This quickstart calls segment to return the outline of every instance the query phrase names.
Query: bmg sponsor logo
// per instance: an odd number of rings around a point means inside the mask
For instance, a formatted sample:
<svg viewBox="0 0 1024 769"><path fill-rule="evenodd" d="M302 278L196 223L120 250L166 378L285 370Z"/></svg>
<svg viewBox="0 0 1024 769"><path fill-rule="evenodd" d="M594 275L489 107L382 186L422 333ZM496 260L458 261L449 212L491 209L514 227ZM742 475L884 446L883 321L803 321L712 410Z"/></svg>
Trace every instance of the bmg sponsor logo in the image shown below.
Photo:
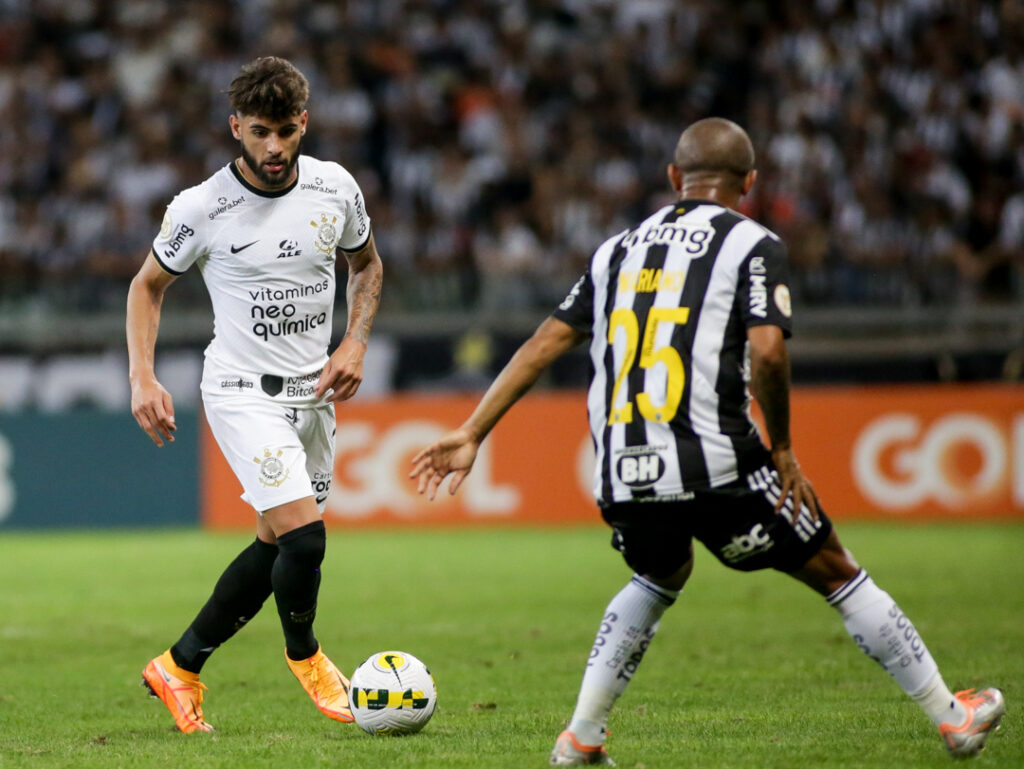
<svg viewBox="0 0 1024 769"><path fill-rule="evenodd" d="M367 226L367 219L361 194L357 192L353 200L353 206L356 214L357 222L357 237L361 237L366 232Z"/></svg>
<svg viewBox="0 0 1024 769"><path fill-rule="evenodd" d="M168 259L173 259L184 246L187 240L196 234L194 229L185 224L181 224L168 236L166 245L162 250L162 255ZM162 235L164 227L162 228L161 233Z"/></svg>
<svg viewBox="0 0 1024 769"><path fill-rule="evenodd" d="M1005 425L983 414L966 412L954 412L928 423L915 414L895 412L875 418L861 431L853 447L852 470L858 489L867 499L883 508L905 510L931 502L953 510L968 510L977 505L991 504L1009 494L1015 507L1024 504L1024 414L1016 414L1008 432Z"/></svg>

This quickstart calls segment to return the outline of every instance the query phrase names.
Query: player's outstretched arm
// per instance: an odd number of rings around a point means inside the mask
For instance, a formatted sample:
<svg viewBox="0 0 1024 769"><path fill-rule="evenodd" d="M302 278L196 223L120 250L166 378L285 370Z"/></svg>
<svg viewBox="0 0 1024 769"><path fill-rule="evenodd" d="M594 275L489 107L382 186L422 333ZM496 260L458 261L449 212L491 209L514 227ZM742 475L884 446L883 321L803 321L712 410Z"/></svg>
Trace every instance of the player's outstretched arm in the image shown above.
<svg viewBox="0 0 1024 769"><path fill-rule="evenodd" d="M561 320L549 316L517 351L488 389L472 414L462 426L421 451L412 459L413 469L409 476L418 480L418 491L433 500L440 485L448 475L454 474L448 492L454 494L472 468L480 444L501 418L533 385L548 366L568 350L586 337Z"/></svg>
<svg viewBox="0 0 1024 769"><path fill-rule="evenodd" d="M131 402L132 412L138 423L158 447L162 447L165 441L174 442L173 433L176 429L172 397L155 377L155 345L158 334L163 297L167 288L177 277L164 270L150 252L129 288L126 318L126 333L129 361L129 374L132 396Z"/></svg>
<svg viewBox="0 0 1024 769"><path fill-rule="evenodd" d="M348 313L347 330L341 342L324 366L316 387L316 395L319 399L329 390L334 389L328 401L341 401L352 397L357 391L363 379L363 362L373 321L379 306L381 294L383 267L371 233L364 247L358 251L346 254L349 271L346 293Z"/></svg>
<svg viewBox="0 0 1024 769"><path fill-rule="evenodd" d="M782 487L775 509L779 513L788 497L792 495L794 513L798 512L801 504L806 505L814 519L818 518L818 500L811 483L805 478L792 448L790 434L790 362L782 330L773 324L748 328L748 340L750 344L751 389L763 413L773 459Z"/></svg>

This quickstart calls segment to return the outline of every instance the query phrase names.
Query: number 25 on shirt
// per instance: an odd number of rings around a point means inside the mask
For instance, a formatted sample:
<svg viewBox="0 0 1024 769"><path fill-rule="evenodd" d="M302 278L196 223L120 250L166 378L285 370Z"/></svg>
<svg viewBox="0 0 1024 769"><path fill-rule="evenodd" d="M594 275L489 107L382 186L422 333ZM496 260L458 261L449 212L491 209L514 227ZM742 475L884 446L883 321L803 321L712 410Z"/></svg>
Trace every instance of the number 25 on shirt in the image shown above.
<svg viewBox="0 0 1024 769"><path fill-rule="evenodd" d="M636 362L643 369L649 369L661 362L666 368L666 390L663 406L655 406L650 394L646 392L637 392L635 400L641 416L651 422L669 422L675 417L681 400L686 379L686 374L682 358L677 350L670 345L654 348L656 335L659 324L664 323L683 325L687 323L690 311L688 307L669 308L653 307L648 311L638 362L636 356L639 338L639 322L636 314L629 308L617 308L611 313L608 330L608 342L613 345L620 328L625 332L626 342L622 358L622 364L617 373L611 400L611 409L608 420L609 424L633 422L633 404L628 400L620 406L620 394L623 383Z"/></svg>

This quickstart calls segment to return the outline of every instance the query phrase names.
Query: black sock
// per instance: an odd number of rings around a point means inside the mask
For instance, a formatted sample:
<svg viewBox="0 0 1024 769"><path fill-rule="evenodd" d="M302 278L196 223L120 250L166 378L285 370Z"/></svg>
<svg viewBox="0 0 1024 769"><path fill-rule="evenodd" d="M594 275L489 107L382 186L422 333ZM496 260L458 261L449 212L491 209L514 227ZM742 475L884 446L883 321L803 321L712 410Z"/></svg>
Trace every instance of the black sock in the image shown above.
<svg viewBox="0 0 1024 769"><path fill-rule="evenodd" d="M199 673L204 663L216 648L231 637L256 614L272 591L272 569L278 554L278 547L257 539L240 553L221 575L210 598L177 643L170 650L176 664L186 670Z"/></svg>
<svg viewBox="0 0 1024 769"><path fill-rule="evenodd" d="M272 569L273 589L286 642L286 651L289 658L296 661L306 659L316 653L318 646L313 630L318 591L321 579L320 566L324 556L326 543L326 533L323 521L319 520L288 532L278 537L279 555Z"/></svg>

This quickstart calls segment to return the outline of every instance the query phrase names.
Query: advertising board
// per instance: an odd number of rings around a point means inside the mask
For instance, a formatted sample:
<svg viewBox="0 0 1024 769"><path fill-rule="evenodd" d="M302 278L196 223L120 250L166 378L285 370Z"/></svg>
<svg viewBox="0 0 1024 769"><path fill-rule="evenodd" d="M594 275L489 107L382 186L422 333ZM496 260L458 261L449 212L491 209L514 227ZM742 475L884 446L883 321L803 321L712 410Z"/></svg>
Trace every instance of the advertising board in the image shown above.
<svg viewBox="0 0 1024 769"><path fill-rule="evenodd" d="M1018 386L837 387L798 389L792 395L792 433L798 457L828 513L838 519L973 519L1024 518L1024 392ZM590 490L593 456L582 391L532 392L512 409L483 444L474 471L454 498L444 489L433 504L420 497L408 475L411 457L424 446L461 423L475 406L478 396L413 395L346 403L338 406L337 455L325 521L346 526L407 525L570 524L600 521ZM210 527L251 526L253 511L239 499L241 489L204 426L201 445L203 522Z"/></svg>

